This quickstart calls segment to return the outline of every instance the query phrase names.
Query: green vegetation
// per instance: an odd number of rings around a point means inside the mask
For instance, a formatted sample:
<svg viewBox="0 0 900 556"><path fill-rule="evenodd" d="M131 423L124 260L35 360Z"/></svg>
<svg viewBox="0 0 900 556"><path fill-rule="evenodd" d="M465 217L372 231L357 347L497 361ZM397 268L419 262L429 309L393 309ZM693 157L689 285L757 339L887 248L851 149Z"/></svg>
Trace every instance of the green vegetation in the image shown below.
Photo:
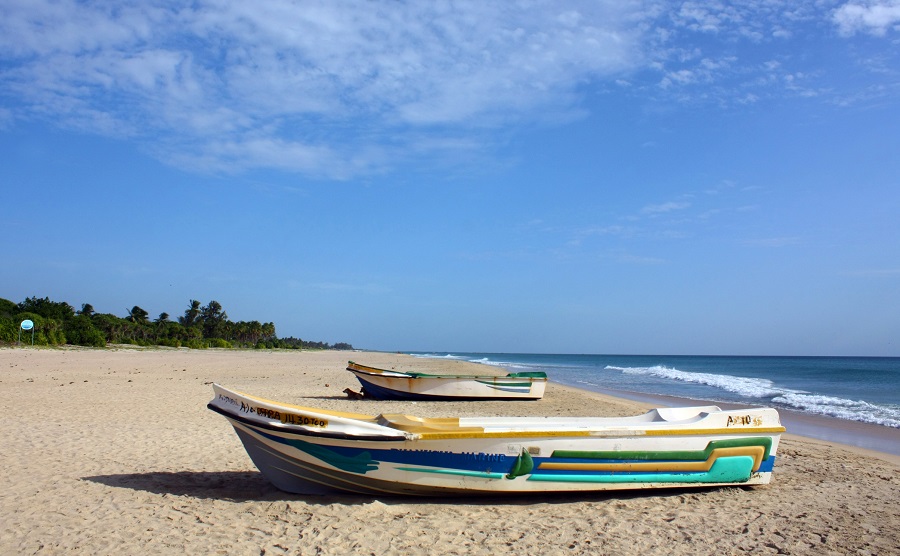
<svg viewBox="0 0 900 556"><path fill-rule="evenodd" d="M257 321L230 321L220 302L211 301L204 307L198 300L191 300L183 316L172 322L168 313L162 313L151 322L147 311L138 306L132 307L124 317L95 312L92 305L84 303L78 312L69 303L52 301L48 298L31 297L19 303L0 298L0 344L15 344L20 338L23 344L31 344L33 331L20 331L20 323L27 319L34 322L33 340L35 345L58 345L69 344L104 348L108 344L131 344L145 346L158 345L172 347L206 348L303 349L324 349L353 350L352 345L343 342L332 345L324 342L307 342L293 337L278 339L274 323L261 323Z"/></svg>

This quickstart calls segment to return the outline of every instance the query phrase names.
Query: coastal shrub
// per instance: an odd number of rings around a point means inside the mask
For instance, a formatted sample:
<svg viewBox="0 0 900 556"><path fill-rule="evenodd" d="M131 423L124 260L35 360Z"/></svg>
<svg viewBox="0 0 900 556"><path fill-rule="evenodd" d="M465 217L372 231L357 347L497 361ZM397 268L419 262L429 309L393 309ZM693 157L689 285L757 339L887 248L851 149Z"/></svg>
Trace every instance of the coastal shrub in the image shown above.
<svg viewBox="0 0 900 556"><path fill-rule="evenodd" d="M59 321L51 318L46 318L35 313L27 312L21 312L13 317L13 323L15 327L16 339L18 339L21 322L27 319L32 321L34 325L33 332L33 341L34 345L61 345L66 343L66 337ZM31 344L32 340L32 331L21 331L22 344Z"/></svg>
<svg viewBox="0 0 900 556"><path fill-rule="evenodd" d="M0 297L0 317L10 318L18 311L17 304L9 300Z"/></svg>
<svg viewBox="0 0 900 556"><path fill-rule="evenodd" d="M47 297L40 299L35 296L27 299L17 305L18 310L23 313L31 313L39 315L49 320L54 320L61 323L73 317L75 314L74 308L66 302L53 302Z"/></svg>
<svg viewBox="0 0 900 556"><path fill-rule="evenodd" d="M17 329L18 327L11 318L0 318L0 342L5 343L13 343L17 341Z"/></svg>
<svg viewBox="0 0 900 556"><path fill-rule="evenodd" d="M76 345L95 347L105 347L106 343L106 338L104 334L94 326L90 318L86 315L79 315L69 320L66 329L65 336L69 343Z"/></svg>
<svg viewBox="0 0 900 556"><path fill-rule="evenodd" d="M120 344L144 346L160 345L174 347L186 346L195 349L217 348L290 349L332 349L327 342L306 342L294 337L278 339L274 323L256 321L230 321L222 305L214 301L203 307L199 301L191 300L189 309L175 320L169 320L169 313L160 313L157 319L150 321L148 312L135 304L124 317L109 313L98 313L91 304L85 302L77 312L69 303L34 296L17 303L0 297L0 343L13 344L21 339L37 345L58 345L69 343L76 345L103 347L109 344ZM34 330L22 331L19 323L28 318L34 322ZM333 349L338 349L347 344L334 344Z"/></svg>
<svg viewBox="0 0 900 556"><path fill-rule="evenodd" d="M196 339L191 339L186 342L185 346L192 349L207 349L207 345L206 342Z"/></svg>

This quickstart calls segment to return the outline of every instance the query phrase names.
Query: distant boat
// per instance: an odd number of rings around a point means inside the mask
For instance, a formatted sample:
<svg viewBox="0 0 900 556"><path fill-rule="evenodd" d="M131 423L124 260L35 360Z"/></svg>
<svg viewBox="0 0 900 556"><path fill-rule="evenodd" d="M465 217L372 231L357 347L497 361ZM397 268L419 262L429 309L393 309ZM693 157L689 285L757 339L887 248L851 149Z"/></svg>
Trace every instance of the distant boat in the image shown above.
<svg viewBox="0 0 900 556"><path fill-rule="evenodd" d="M759 408L724 411L715 406L655 409L643 415L623 418L575 417L510 417L422 418L401 414L366 415L294 406L232 391L216 384L208 408L224 416L233 426L251 459L267 480L283 491L305 494L333 494L337 491L373 495L393 494L435 496L513 493L570 493L627 489L768 484L771 478L782 427L775 409Z"/></svg>
<svg viewBox="0 0 900 556"><path fill-rule="evenodd" d="M486 375L461 375L429 374L416 372L385 370L366 366L350 361L346 369L353 373L361 384L366 396L381 400L459 400L496 399L509 400L513 399L532 400L543 398L548 376L543 372L525 372L511 373L502 376Z"/></svg>

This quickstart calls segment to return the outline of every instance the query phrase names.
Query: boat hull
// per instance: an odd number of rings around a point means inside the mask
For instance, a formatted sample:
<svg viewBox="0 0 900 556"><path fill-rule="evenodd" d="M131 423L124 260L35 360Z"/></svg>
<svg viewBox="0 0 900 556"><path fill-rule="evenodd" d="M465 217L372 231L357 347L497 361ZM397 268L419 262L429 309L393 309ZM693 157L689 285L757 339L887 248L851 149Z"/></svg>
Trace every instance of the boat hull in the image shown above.
<svg viewBox="0 0 900 556"><path fill-rule="evenodd" d="M360 365L351 361L346 369L354 374L368 397L381 400L423 400L436 401L459 400L534 400L541 399L545 392L547 378L544 373L513 373L503 376L481 375L431 375L390 371Z"/></svg>
<svg viewBox="0 0 900 556"><path fill-rule="evenodd" d="M277 488L291 493L314 494L355 493L369 495L416 495L421 496L486 495L504 493L591 492L608 490L766 484L771 480L781 427L771 409L755 409L744 412L698 412L704 417L676 426L641 416L623 420L540 418L502 418L438 420L420 420L406 416L361 416L283 405L216 387L216 398L207 406L228 419L255 465Z"/></svg>

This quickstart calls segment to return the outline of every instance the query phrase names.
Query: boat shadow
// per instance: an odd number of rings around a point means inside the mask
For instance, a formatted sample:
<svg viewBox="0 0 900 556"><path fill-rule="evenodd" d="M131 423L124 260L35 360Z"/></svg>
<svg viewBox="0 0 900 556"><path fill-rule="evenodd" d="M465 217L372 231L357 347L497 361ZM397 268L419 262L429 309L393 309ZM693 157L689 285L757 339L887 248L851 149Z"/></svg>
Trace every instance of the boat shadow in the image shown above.
<svg viewBox="0 0 900 556"><path fill-rule="evenodd" d="M257 471L223 471L219 472L183 471L179 472L152 472L88 476L81 479L116 488L124 488L161 495L186 496L201 499L211 499L235 502L268 502L301 500L312 505L329 505L333 504L354 505L369 504L376 500L387 505L416 503L453 505L461 503L489 506L498 505L508 506L542 504L565 504L575 502L598 502L656 498L666 498L693 493L714 492L719 489L699 488L681 488L654 490L614 491L580 493L514 494L465 496L415 497L395 495L375 496L337 493L333 495L310 495L287 493L276 488ZM732 486L723 488L751 489L751 487Z"/></svg>

